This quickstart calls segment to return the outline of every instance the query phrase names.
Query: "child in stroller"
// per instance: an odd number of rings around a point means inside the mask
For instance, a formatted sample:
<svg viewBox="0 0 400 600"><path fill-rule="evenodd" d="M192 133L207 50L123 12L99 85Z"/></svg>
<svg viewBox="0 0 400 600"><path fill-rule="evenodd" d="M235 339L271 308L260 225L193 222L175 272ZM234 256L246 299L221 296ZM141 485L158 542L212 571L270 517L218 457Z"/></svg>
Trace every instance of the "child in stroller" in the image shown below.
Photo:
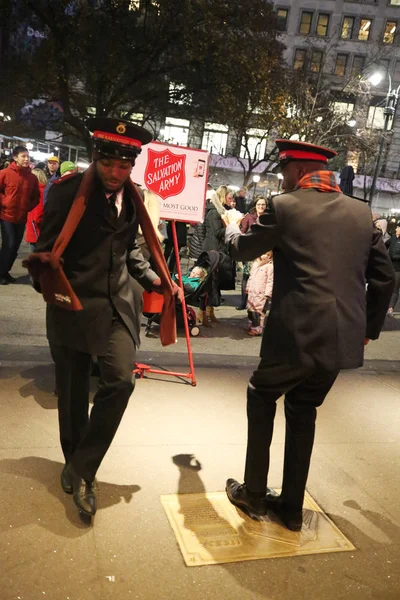
<svg viewBox="0 0 400 600"><path fill-rule="evenodd" d="M186 311L190 334L194 337L198 336L200 332L196 319L196 314L192 306L200 307L200 311L204 311L205 307L209 305L209 299L215 295L218 286L217 281L217 269L219 261L219 254L216 250L202 253L190 271L182 276L186 305ZM162 308L162 298L161 296L160 304L153 309L149 310L145 303L143 310L143 315L148 319L145 332L146 337L150 332L152 323L156 322L159 318ZM178 328L184 328L183 310L183 306L177 302L176 311ZM173 279L179 284L178 275L174 274ZM149 296L154 296L152 292Z"/></svg>

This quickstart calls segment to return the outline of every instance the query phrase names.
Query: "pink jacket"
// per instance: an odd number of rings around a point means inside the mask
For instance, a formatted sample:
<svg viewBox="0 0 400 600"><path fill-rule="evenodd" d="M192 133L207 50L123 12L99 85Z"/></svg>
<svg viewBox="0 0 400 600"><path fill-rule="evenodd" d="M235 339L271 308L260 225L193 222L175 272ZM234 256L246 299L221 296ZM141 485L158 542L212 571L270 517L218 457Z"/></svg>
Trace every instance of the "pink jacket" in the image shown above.
<svg viewBox="0 0 400 600"><path fill-rule="evenodd" d="M253 262L247 286L248 300L247 308L252 311L261 313L265 303L266 296L271 297L273 289L273 276L274 278L273 261L265 262L258 259Z"/></svg>

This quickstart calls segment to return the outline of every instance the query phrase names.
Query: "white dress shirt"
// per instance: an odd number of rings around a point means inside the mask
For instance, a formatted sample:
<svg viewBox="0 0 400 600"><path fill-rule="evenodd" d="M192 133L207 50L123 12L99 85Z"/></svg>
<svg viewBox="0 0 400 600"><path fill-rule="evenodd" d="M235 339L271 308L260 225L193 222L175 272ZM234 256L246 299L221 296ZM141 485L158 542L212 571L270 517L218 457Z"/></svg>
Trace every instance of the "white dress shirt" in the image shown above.
<svg viewBox="0 0 400 600"><path fill-rule="evenodd" d="M118 217L120 214L122 209L123 195L123 188L116 193L115 207L116 206L118 214ZM109 199L112 195L112 193L106 193L106 198Z"/></svg>

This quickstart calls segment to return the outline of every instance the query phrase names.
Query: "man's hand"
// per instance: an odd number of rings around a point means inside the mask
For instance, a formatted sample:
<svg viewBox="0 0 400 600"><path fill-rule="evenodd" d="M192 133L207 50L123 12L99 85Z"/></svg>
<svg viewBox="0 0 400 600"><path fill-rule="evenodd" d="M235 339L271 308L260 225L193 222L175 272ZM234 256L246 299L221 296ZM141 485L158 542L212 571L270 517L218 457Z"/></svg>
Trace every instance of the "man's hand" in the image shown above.
<svg viewBox="0 0 400 600"><path fill-rule="evenodd" d="M370 339L369 338L365 338L364 341L364 346L366 346L370 341Z"/></svg>
<svg viewBox="0 0 400 600"><path fill-rule="evenodd" d="M220 216L225 225L227 226L231 224L235 224L240 225L240 224L244 217L244 215L233 209L229 211Z"/></svg>
<svg viewBox="0 0 400 600"><path fill-rule="evenodd" d="M181 303L184 296L184 293L182 289L173 281L172 282L172 292L175 297L176 295L178 299ZM160 278L154 280L152 286L153 284L153 291L162 294L163 289L162 287L162 283Z"/></svg>
<svg viewBox="0 0 400 600"><path fill-rule="evenodd" d="M172 283L172 289L173 295L175 295L178 299L181 303L184 297L184 293L181 287L179 287L173 280Z"/></svg>

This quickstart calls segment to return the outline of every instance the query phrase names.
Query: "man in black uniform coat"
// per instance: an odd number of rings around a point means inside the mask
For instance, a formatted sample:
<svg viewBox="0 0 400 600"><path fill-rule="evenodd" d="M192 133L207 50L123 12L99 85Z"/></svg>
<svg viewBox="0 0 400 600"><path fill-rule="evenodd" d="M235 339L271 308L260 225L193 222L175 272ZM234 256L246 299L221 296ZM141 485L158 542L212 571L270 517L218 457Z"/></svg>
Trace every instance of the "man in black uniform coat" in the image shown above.
<svg viewBox="0 0 400 600"><path fill-rule="evenodd" d="M271 308L262 339L260 364L250 380L247 397L248 439L244 485L230 478L225 486L230 501L244 510L253 518L265 514L268 508L274 510L289 529L299 531L302 525L302 509L314 438L316 410L323 402L341 370L360 367L363 363L364 344L378 337L385 318L393 287L393 270L379 231L374 228L369 207L356 199L343 195L332 173L326 170L326 162L335 152L309 144L284 140L277 140L285 193L272 199L271 206L246 235L241 234L237 224L227 224L226 237L232 257L238 260L252 260L270 250L274 251L274 285ZM280 497L267 490L270 447L277 399L285 394L286 437L282 491Z"/></svg>
<svg viewBox="0 0 400 600"><path fill-rule="evenodd" d="M124 191L124 184L128 179L142 144L151 142L151 134L143 128L119 120L99 118L90 120L88 125L93 134L93 157L96 167L95 185L82 218L63 255L65 273L83 307L82 311L71 312L53 305L47 305L47 335L56 368L60 437L66 464L61 475L61 484L65 492L71 493L78 508L89 516L96 513L95 475L112 441L134 388L132 377L136 348L139 344L142 287L148 290L161 291L161 281L144 258L136 243L138 226L133 199ZM74 175L56 182L49 194L40 236L36 246L36 252L47 252L51 250L64 224L82 179L82 175ZM89 418L89 383L92 355L97 355L100 372L100 381ZM174 284L174 294L179 291Z"/></svg>

